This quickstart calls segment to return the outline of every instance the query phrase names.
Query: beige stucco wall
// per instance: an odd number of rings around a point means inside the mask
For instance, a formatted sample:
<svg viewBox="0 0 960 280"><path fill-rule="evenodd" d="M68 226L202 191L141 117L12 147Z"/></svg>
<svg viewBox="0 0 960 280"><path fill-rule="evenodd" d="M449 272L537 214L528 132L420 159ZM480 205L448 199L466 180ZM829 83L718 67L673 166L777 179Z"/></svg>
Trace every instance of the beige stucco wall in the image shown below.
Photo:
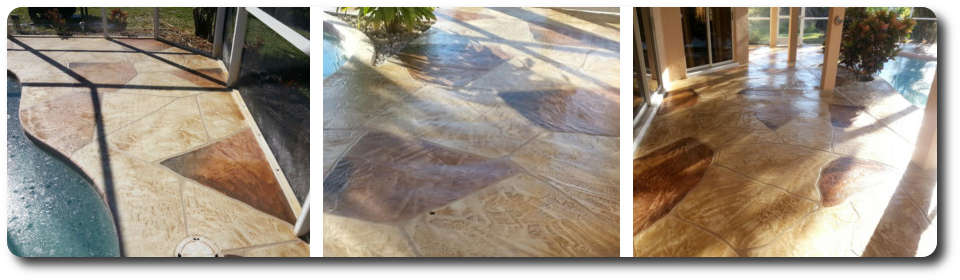
<svg viewBox="0 0 960 280"><path fill-rule="evenodd" d="M662 75L665 89L670 90L672 82L686 78L686 63L683 45L681 11L679 7L662 7L660 8L651 8L651 16L653 23L658 55L660 59Z"/></svg>
<svg viewBox="0 0 960 280"><path fill-rule="evenodd" d="M741 65L745 65L748 63L749 51L749 32L748 11L748 7L735 7L733 10L733 28L734 50L734 61Z"/></svg>

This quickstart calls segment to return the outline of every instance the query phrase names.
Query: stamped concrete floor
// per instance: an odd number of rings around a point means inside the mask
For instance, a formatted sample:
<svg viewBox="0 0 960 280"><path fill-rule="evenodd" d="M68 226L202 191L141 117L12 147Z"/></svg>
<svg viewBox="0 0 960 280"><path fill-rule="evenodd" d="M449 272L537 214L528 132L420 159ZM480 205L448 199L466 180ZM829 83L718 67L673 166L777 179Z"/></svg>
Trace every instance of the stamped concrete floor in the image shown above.
<svg viewBox="0 0 960 280"><path fill-rule="evenodd" d="M309 246L294 235L293 226L300 207L288 185L284 187L271 167L237 92L223 86L224 71L217 61L153 40L145 39L61 38L11 37L8 41L8 67L23 83L20 113L23 128L31 137L74 164L96 185L107 204L111 206L125 256L156 256L160 257L216 255L224 256L309 256Z"/></svg>
<svg viewBox="0 0 960 280"><path fill-rule="evenodd" d="M567 10L503 8L439 9L436 23L396 57L377 67L369 66L370 57L354 57L324 81L324 256L612 256L618 256L618 122L619 17L590 15Z"/></svg>
<svg viewBox="0 0 960 280"><path fill-rule="evenodd" d="M859 82L841 76L835 93L819 93L820 65L823 60L820 46L800 48L796 67L786 64L786 49L760 47L750 51L750 64L691 78L668 94L634 156L634 250L636 256L690 257L695 256L920 256L931 253L936 239L936 171L925 171L909 164L923 111L905 100L883 80ZM933 233L934 244L920 242L922 235Z"/></svg>

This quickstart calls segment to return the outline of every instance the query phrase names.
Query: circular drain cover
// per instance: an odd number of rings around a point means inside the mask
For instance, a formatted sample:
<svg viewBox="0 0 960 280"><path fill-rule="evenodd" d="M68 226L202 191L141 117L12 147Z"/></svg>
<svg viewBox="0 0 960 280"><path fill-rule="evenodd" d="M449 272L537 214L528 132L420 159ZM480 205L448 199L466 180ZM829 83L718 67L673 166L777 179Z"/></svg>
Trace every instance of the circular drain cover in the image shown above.
<svg viewBox="0 0 960 280"><path fill-rule="evenodd" d="M176 257L220 257L221 255L220 249L213 243L200 236L196 236L192 237L189 237L183 240L178 246L176 250Z"/></svg>

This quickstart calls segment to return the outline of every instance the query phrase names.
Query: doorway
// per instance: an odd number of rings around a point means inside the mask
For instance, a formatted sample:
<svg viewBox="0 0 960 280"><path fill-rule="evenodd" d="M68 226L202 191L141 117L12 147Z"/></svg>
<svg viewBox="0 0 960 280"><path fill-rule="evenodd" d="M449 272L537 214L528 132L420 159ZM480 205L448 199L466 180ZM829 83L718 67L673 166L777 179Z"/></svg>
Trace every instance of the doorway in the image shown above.
<svg viewBox="0 0 960 280"><path fill-rule="evenodd" d="M732 8L726 7L687 7L681 9L681 17L683 28L684 49L688 72L696 71L732 62L733 56Z"/></svg>

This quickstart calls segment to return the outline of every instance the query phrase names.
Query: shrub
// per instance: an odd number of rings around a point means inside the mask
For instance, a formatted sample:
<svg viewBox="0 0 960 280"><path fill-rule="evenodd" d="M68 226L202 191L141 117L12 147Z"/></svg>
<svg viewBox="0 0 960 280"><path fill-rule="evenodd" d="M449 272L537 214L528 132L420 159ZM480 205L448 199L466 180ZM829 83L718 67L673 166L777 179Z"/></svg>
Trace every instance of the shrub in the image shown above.
<svg viewBox="0 0 960 280"><path fill-rule="evenodd" d="M120 26L126 26L127 24L128 13L127 13L119 8L116 8L111 10L109 15L108 18L108 22L116 24Z"/></svg>
<svg viewBox="0 0 960 280"><path fill-rule="evenodd" d="M64 36L68 35L66 28L66 21L61 15L57 9L48 9L45 15L45 19L49 21L56 31L58 35Z"/></svg>
<svg viewBox="0 0 960 280"><path fill-rule="evenodd" d="M855 72L861 80L871 80L874 74L882 70L884 63L896 56L900 49L899 44L905 40L915 24L914 20L910 18L898 19L898 14L884 9L848 8L846 12L840 51L840 62Z"/></svg>
<svg viewBox="0 0 960 280"><path fill-rule="evenodd" d="M358 26L362 26L376 30L383 30L392 33L398 33L412 31L422 24L436 19L433 7L359 7L353 8L345 7L339 9L344 10L355 9L358 13Z"/></svg>
<svg viewBox="0 0 960 280"><path fill-rule="evenodd" d="M214 38L214 23L216 15L216 8L208 8L193 8L194 30L194 34L199 37L205 39L210 42L213 42Z"/></svg>

